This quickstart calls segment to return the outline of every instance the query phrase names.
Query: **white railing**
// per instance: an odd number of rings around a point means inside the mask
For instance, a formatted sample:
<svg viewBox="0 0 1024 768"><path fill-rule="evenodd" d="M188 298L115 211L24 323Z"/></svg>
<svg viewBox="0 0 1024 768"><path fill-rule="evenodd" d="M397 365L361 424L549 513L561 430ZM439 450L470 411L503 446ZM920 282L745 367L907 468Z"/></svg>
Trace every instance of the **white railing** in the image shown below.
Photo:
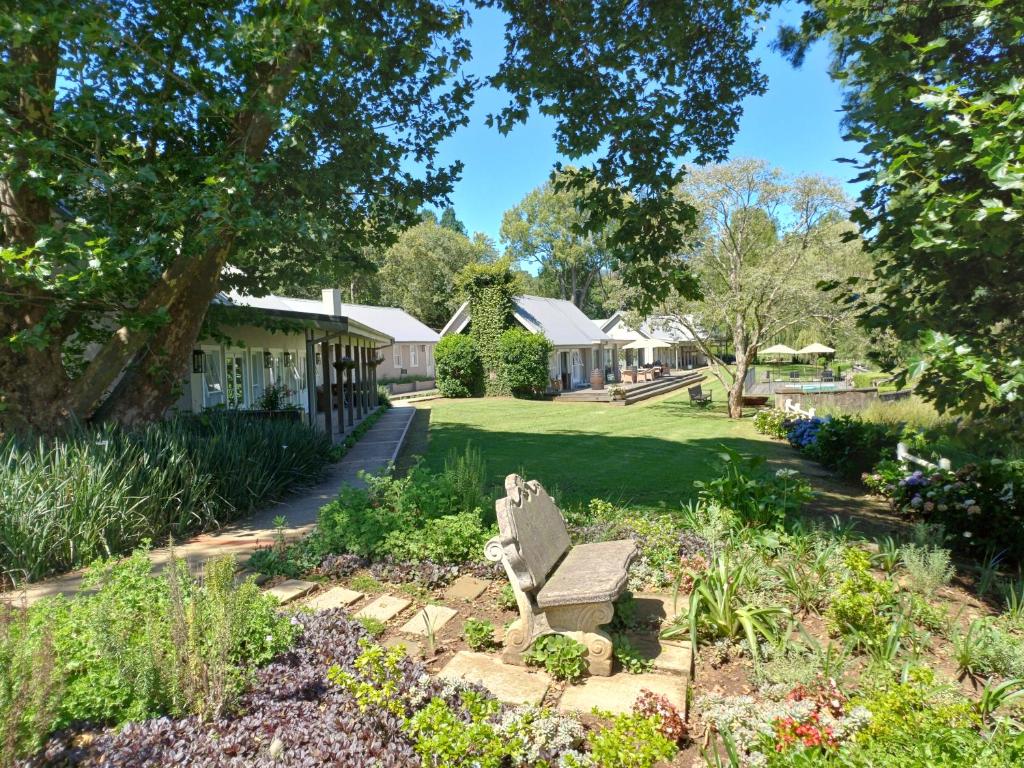
<svg viewBox="0 0 1024 768"><path fill-rule="evenodd" d="M910 454L908 449L905 443L898 442L896 452L896 460L907 466L913 464L931 470L944 470L948 471L952 469L950 460L946 458L939 458L937 464L916 456Z"/></svg>
<svg viewBox="0 0 1024 768"><path fill-rule="evenodd" d="M815 408L811 407L810 409L804 410L800 407L800 403L794 403L790 398L786 398L783 407L784 412L788 414L793 414L801 418L814 418L815 414Z"/></svg>

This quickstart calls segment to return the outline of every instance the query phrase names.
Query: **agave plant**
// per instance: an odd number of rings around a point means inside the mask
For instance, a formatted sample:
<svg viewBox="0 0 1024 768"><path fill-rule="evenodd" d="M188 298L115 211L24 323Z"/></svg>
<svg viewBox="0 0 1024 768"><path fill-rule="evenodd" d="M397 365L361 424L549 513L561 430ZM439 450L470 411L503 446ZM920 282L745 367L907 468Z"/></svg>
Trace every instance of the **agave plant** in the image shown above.
<svg viewBox="0 0 1024 768"><path fill-rule="evenodd" d="M716 638L746 638L754 658L758 658L759 638L774 645L779 639L778 622L789 615L784 607L772 605L760 606L746 602L742 595L750 580L750 560L733 562L727 552L717 555L710 567L696 577L690 598L688 621L689 636L694 650L698 647L699 631ZM665 639L684 635L683 627L678 623L662 632Z"/></svg>

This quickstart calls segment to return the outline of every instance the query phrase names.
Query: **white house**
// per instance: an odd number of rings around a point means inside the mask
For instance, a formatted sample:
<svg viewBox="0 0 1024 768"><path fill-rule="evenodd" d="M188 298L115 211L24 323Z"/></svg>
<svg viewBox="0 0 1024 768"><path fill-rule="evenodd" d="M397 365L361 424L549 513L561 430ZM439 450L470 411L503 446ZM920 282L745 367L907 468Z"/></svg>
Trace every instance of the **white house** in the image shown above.
<svg viewBox="0 0 1024 768"><path fill-rule="evenodd" d="M280 405L300 411L303 418L337 438L347 433L378 404L377 392L378 368L396 339L367 320L384 325L383 320L403 311L386 308L356 307L342 303L339 289L325 289L319 300L275 296L254 297L233 293L220 293L214 301L224 319L213 338L201 339L193 350L191 372L175 409L199 412L209 407L259 411L270 407L269 394L277 395Z"/></svg>
<svg viewBox="0 0 1024 768"><path fill-rule="evenodd" d="M524 328L534 333L541 333L553 344L554 350L548 360L552 389L568 390L590 385L591 372L595 369L603 371L607 381L619 381L619 348L625 343L616 340L602 330L570 301L526 295L515 297L514 319ZM440 333L442 337L454 333L464 333L473 321L467 301L456 312Z"/></svg>
<svg viewBox="0 0 1024 768"><path fill-rule="evenodd" d="M616 312L610 318L593 321L609 336L637 348L624 350L625 367L644 366L658 361L676 370L687 370L707 365L707 358L701 351L692 333L680 322L679 318L671 315L659 315L646 318L637 330L628 325L622 312Z"/></svg>

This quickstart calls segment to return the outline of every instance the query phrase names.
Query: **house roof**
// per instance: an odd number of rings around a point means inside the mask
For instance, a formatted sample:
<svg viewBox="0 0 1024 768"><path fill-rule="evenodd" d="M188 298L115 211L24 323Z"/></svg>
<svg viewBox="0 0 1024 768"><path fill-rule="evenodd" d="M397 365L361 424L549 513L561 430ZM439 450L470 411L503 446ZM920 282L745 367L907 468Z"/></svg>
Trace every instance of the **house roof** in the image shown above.
<svg viewBox="0 0 1024 768"><path fill-rule="evenodd" d="M342 311L344 315L368 326L383 332L394 338L396 343L436 343L440 338L439 334L402 309L394 307L383 307L342 303Z"/></svg>
<svg viewBox="0 0 1024 768"><path fill-rule="evenodd" d="M650 316L641 324L640 331L649 337L672 343L695 341L695 337L680 321L678 317L672 315Z"/></svg>
<svg viewBox="0 0 1024 768"><path fill-rule="evenodd" d="M526 329L535 333L543 333L554 346L587 346L598 343L614 341L601 328L570 301L527 295L514 297L514 318ZM471 320L467 301L456 312L441 332L441 336L463 332Z"/></svg>
<svg viewBox="0 0 1024 768"><path fill-rule="evenodd" d="M354 331L363 330L377 335L383 340L398 343L435 343L440 338L437 333L400 308L341 303L341 315L335 315L323 300L305 299L273 295L256 297L234 292L219 294L214 302L228 306L239 306L257 309L280 315L289 315L304 319L345 320Z"/></svg>

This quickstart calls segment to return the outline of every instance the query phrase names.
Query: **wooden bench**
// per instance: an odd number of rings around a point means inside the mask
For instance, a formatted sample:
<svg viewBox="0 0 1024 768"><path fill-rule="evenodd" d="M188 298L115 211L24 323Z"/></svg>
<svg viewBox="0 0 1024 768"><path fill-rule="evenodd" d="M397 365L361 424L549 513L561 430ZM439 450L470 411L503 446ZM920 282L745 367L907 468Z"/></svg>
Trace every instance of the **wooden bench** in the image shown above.
<svg viewBox="0 0 1024 768"><path fill-rule="evenodd" d="M539 483L511 474L505 480L506 496L495 502L499 533L486 544L485 553L488 560L502 563L515 595L520 616L506 631L503 659L506 663L524 665L522 655L538 637L549 634L564 634L587 646L589 671L593 675L611 675L613 647L611 637L599 627L610 622L614 614L613 603L626 589L629 566L639 553L633 540L608 541L572 546L562 513Z"/></svg>
<svg viewBox="0 0 1024 768"><path fill-rule="evenodd" d="M688 388L689 397L691 404L695 404L704 407L711 405L712 401L712 392L704 393L701 386L698 385L693 387Z"/></svg>

